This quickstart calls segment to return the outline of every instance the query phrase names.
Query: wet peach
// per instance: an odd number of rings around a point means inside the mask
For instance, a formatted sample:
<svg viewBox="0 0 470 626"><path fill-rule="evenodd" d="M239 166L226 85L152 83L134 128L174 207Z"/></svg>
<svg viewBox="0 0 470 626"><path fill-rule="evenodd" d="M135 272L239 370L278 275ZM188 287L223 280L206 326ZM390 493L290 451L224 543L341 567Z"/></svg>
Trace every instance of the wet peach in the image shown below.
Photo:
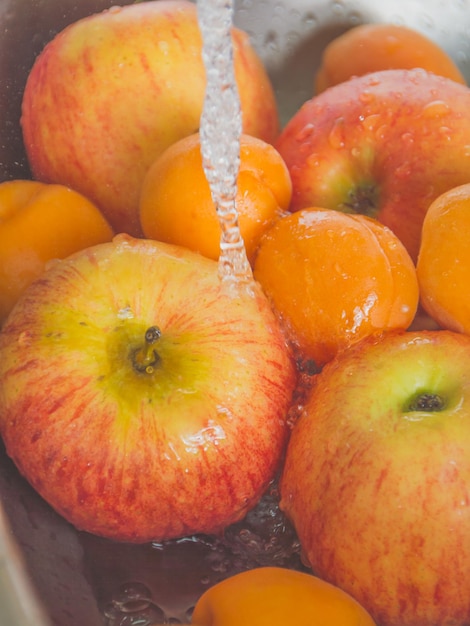
<svg viewBox="0 0 470 626"><path fill-rule="evenodd" d="M165 242L183 246L215 260L219 258L221 231L216 210L203 168L199 134L196 133L177 142L170 147L156 160L147 173L142 187L140 201L140 216L142 229L146 237ZM240 166L236 201L241 234L245 243L248 259L252 261L261 236L288 208L291 199L292 185L285 163L272 145L249 135L242 135L240 149Z"/></svg>
<svg viewBox="0 0 470 626"><path fill-rule="evenodd" d="M281 219L262 238L254 268L254 274L282 319L288 335L302 357L313 360L321 367L339 352L366 336L381 330L396 328L406 329L413 320L418 305L418 288L415 267L405 248L392 231L372 218L317 208L306 208Z"/></svg>
<svg viewBox="0 0 470 626"><path fill-rule="evenodd" d="M444 49L421 33L405 26L382 23L358 25L333 40L324 50L320 67L315 79L315 92L319 93L334 85L345 81L354 76L359 76L372 72L387 69L409 69L420 68L465 84L465 80L458 67Z"/></svg>
<svg viewBox="0 0 470 626"><path fill-rule="evenodd" d="M468 240L470 229L470 184L464 184L443 193L430 206L424 219L420 247L417 264L417 274L419 282L421 302L424 309L441 327L470 334L470 248Z"/></svg>
<svg viewBox="0 0 470 626"><path fill-rule="evenodd" d="M110 240L114 232L96 206L80 194L62 185L50 185L40 182L25 180L13 180L0 184L0 325L4 321L21 294L31 282L40 276L49 260L63 258L76 251L94 244Z"/></svg>

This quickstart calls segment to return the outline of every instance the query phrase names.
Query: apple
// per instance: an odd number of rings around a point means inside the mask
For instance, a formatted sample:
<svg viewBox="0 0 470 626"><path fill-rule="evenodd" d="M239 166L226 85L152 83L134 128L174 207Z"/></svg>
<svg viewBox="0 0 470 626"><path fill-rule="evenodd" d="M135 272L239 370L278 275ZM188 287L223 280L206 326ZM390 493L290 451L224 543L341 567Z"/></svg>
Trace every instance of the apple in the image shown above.
<svg viewBox="0 0 470 626"><path fill-rule="evenodd" d="M27 79L23 97L21 122L26 153L35 179L47 182L65 183L97 204L116 231L142 237L138 212L140 187L147 169L170 144L198 130L204 100L206 81L196 4L185 0L160 0L115 7L82 19L68 26L49 43L38 57ZM273 89L264 67L244 31L233 29L234 65L243 116L243 131L271 143L279 133L278 111Z"/></svg>
<svg viewBox="0 0 470 626"><path fill-rule="evenodd" d="M215 533L241 518L255 505L279 468L290 430L287 415L296 381L295 366L273 311L253 280L252 289L229 290L219 277L218 263L186 249L120 234L111 242L98 244L52 264L24 293L15 306L0 333L0 429L8 454L28 481L51 506L78 529L115 540L139 543L201 533Z"/></svg>
<svg viewBox="0 0 470 626"><path fill-rule="evenodd" d="M379 220L394 231L415 261L418 253L421 227L427 208L436 197L448 189L470 181L470 88L449 79L416 69L412 70L385 70L354 78L333 87L305 102L286 125L275 145L289 168L293 185L291 211L312 206L366 214Z"/></svg>
<svg viewBox="0 0 470 626"><path fill-rule="evenodd" d="M280 483L281 508L293 522L306 558L317 575L351 594L381 626L463 626L469 623L470 607L470 454L470 337L450 331L424 330L420 331L395 331L367 338L336 357L317 375L293 430Z"/></svg>

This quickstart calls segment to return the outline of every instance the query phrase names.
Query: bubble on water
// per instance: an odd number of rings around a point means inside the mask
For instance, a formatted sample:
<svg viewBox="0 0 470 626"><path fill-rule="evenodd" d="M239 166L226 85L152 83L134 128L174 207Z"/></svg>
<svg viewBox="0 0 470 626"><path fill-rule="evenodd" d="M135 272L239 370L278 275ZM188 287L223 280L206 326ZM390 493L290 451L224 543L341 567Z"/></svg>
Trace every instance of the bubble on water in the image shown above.
<svg viewBox="0 0 470 626"><path fill-rule="evenodd" d="M151 626L157 623L168 623L166 614L158 605L153 602L151 590L145 585L139 582L130 582L120 586L113 596L111 600L103 609L103 614L107 620L107 626Z"/></svg>
<svg viewBox="0 0 470 626"><path fill-rule="evenodd" d="M114 595L112 599L114 606L123 612L134 612L148 608L151 602L152 596L151 591L144 584L137 582L130 582L120 587Z"/></svg>
<svg viewBox="0 0 470 626"><path fill-rule="evenodd" d="M269 488L256 507L249 512L242 522L232 525L225 531L223 541L230 548L234 561L238 568L246 569L255 567L268 565L293 567L300 565L300 544L293 527L279 508L279 491L277 481L273 481Z"/></svg>

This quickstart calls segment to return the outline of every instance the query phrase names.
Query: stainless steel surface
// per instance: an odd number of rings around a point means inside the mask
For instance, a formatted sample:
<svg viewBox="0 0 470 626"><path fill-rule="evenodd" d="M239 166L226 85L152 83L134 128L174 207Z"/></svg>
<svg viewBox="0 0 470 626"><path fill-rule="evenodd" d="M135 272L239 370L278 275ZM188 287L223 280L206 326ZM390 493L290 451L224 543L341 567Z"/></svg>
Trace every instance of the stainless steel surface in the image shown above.
<svg viewBox="0 0 470 626"><path fill-rule="evenodd" d="M164 607L167 615L183 616L197 589L189 571L200 579L211 575L199 565L200 551L214 552L213 547L187 543L164 553L157 547L153 549L118 546L78 533L51 510L22 479L0 448L0 626L98 626L104 624L102 605L113 593L112 585L145 578L154 589L156 603ZM272 78L284 123L312 93L313 77L318 66L321 51L330 40L342 32L360 23L385 21L412 26L432 38L450 54L470 81L470 1L459 0L239 0L236 5L235 23L249 33ZM22 89L35 56L60 28L82 16L116 4L108 0L0 0L0 180L28 177L29 173L22 145L19 122ZM170 593L177 583L177 593Z"/></svg>

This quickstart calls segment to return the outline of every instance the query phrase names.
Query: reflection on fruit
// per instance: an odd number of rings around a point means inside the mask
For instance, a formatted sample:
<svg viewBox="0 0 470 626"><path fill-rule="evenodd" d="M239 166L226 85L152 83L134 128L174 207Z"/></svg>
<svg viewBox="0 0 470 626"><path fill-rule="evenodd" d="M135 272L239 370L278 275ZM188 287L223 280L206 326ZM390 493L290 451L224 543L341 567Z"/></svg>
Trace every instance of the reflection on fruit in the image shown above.
<svg viewBox="0 0 470 626"><path fill-rule="evenodd" d="M417 265L417 273L419 281L421 302L423 307L428 313L441 327L470 334L470 249L468 237L470 230L470 183L450 190L438 197L431 205L426 214L423 225L420 250Z"/></svg>
<svg viewBox="0 0 470 626"><path fill-rule="evenodd" d="M306 556L317 575L351 593L381 626L430 626L465 626L470 614L468 587L470 569L470 336L443 330L411 332L396 331L365 339L328 364L316 378L302 414L296 423L289 443L281 485L281 507L293 521Z"/></svg>
<svg viewBox="0 0 470 626"><path fill-rule="evenodd" d="M385 23L369 23L353 27L330 42L324 49L319 70L315 78L315 88L316 94L353 77L388 69L412 69L419 68L451 79L465 85L465 79L458 67L444 49L423 34L414 29L402 25Z"/></svg>
<svg viewBox="0 0 470 626"><path fill-rule="evenodd" d="M293 362L271 308L259 289L237 295L224 289L219 279L217 262L179 247L119 235L113 242L92 247L54 264L23 294L0 334L0 428L9 455L38 492L61 514L80 529L117 540L140 542L201 533L216 533L230 523L237 521L255 504L278 469L288 435L287 414L296 380Z"/></svg>
<svg viewBox="0 0 470 626"><path fill-rule="evenodd" d="M356 78L335 86L306 102L285 127L276 146L289 168L293 185L292 210L315 206L365 214L375 217L392 229L405 245L415 261L417 256L422 222L427 209L435 198L448 189L470 181L470 114L470 89L454 81L419 70L386 70Z"/></svg>
<svg viewBox="0 0 470 626"><path fill-rule="evenodd" d="M277 567L262 567L240 573L226 579L207 590L198 601L194 610L191 623L195 626L283 626L291 624L298 626L374 626L374 622L370 616L350 595L322 580L309 574Z"/></svg>
<svg viewBox="0 0 470 626"><path fill-rule="evenodd" d="M215 207L203 168L199 133L180 140L168 148L149 169L143 183L140 200L140 214L143 232L148 238L184 246L215 260L219 259L221 231ZM287 168L277 151L269 144L259 139L242 134L240 149L240 166L237 184L237 207L240 231L244 241L248 258L252 262L261 235L289 208L292 186Z"/></svg>
<svg viewBox="0 0 470 626"><path fill-rule="evenodd" d="M338 211L310 208L298 211L277 221L262 239L254 268L254 274L280 315L291 340L303 356L314 360L318 366L324 365L339 351L343 350L365 336L382 329L407 328L414 318L419 298L415 267L405 248L391 231L375 220L359 215L349 215Z"/></svg>
<svg viewBox="0 0 470 626"><path fill-rule="evenodd" d="M43 181L64 183L83 193L98 205L117 232L141 235L138 208L140 186L148 168L162 151L177 140L198 131L205 90L205 71L201 55L202 45L195 4L184 0L159 0L116 7L78 21L57 35L40 54L28 77L23 100L22 126L26 150L34 176ZM235 71L239 90L245 132L271 142L278 134L278 115L273 91L266 72L246 34L238 29L233 31Z"/></svg>
<svg viewBox="0 0 470 626"><path fill-rule="evenodd" d="M80 194L62 185L52 185L25 180L13 180L0 183L0 325L4 322L19 297L31 282L42 274L49 260L65 257L88 246L112 240L113 231L96 206Z"/></svg>

